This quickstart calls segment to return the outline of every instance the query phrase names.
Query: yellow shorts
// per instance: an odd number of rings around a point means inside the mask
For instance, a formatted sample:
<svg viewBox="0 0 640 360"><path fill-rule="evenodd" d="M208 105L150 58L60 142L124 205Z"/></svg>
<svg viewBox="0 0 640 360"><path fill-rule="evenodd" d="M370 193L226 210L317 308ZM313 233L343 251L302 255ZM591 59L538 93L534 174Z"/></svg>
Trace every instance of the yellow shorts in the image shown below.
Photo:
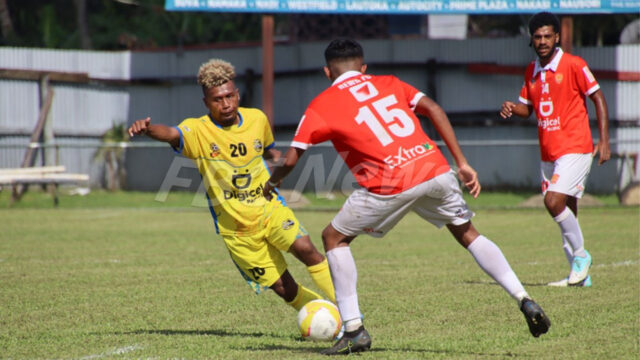
<svg viewBox="0 0 640 360"><path fill-rule="evenodd" d="M268 289L274 282L280 278L287 268L287 264L281 251L288 251L295 240L308 234L306 230L300 223L289 208L285 206L275 206L265 221L265 228L254 234L246 236L222 235L233 261L244 278L254 290L258 294Z"/></svg>

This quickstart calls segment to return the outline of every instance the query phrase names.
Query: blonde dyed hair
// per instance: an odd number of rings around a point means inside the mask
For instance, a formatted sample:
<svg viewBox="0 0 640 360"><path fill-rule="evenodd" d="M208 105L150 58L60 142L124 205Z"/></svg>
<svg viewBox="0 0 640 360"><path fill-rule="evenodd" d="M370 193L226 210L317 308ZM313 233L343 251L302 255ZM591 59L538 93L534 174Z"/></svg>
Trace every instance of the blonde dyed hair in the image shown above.
<svg viewBox="0 0 640 360"><path fill-rule="evenodd" d="M232 81L235 77L235 71L233 65L226 61L219 59L212 59L201 65L197 76L198 84L206 88L210 88L219 86L229 81Z"/></svg>

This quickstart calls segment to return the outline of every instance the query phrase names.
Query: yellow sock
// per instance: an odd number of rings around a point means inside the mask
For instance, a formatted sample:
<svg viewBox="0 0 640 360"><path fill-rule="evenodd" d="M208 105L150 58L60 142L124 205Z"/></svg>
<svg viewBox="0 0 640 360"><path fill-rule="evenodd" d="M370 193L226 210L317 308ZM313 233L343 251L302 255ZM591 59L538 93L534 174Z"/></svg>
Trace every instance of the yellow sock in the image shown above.
<svg viewBox="0 0 640 360"><path fill-rule="evenodd" d="M321 263L307 267L307 269L313 281L318 286L331 302L336 303L335 292L331 277L327 259L325 258Z"/></svg>
<svg viewBox="0 0 640 360"><path fill-rule="evenodd" d="M318 294L309 289L306 288L300 284L298 284L298 292L295 298L290 302L286 303L299 311L305 304L313 300L322 299L322 297Z"/></svg>

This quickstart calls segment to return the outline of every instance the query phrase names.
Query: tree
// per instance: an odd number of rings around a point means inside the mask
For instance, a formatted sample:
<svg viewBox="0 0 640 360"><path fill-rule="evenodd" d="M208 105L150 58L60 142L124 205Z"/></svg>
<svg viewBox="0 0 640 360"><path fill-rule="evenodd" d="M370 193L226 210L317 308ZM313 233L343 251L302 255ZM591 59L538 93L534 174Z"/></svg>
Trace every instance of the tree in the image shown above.
<svg viewBox="0 0 640 360"><path fill-rule="evenodd" d="M89 32L89 28L87 20L87 13L86 0L74 0L74 2L76 9L77 30L79 34L80 38L81 47L84 49L91 49L92 45L91 38Z"/></svg>
<svg viewBox="0 0 640 360"><path fill-rule="evenodd" d="M2 37L6 39L12 37L14 32L13 23L12 24L9 8L6 0L0 0L0 26Z"/></svg>

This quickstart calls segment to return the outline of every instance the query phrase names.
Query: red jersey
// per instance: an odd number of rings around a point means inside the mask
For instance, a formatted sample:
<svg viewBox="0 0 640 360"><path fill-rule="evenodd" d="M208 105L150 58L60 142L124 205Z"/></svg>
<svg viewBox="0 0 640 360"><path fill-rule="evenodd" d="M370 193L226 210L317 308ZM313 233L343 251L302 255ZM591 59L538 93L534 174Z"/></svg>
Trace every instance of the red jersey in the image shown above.
<svg viewBox="0 0 640 360"><path fill-rule="evenodd" d="M564 53L559 49L549 64L542 68L538 60L530 63L525 72L525 81L522 87L519 100L523 103L532 106L537 116L538 122L538 132L542 161L554 161L563 155L573 153L590 153L594 150L586 104L586 97L592 94L600 88L584 60L579 57Z"/></svg>
<svg viewBox="0 0 640 360"><path fill-rule="evenodd" d="M370 192L387 195L401 192L450 170L448 163L434 143L424 132L418 119L413 111L417 103L424 94L393 76L374 76L351 71L341 75L330 87L315 98L308 107L299 124L291 146L303 149L315 144L330 140L349 168L359 184Z"/></svg>

